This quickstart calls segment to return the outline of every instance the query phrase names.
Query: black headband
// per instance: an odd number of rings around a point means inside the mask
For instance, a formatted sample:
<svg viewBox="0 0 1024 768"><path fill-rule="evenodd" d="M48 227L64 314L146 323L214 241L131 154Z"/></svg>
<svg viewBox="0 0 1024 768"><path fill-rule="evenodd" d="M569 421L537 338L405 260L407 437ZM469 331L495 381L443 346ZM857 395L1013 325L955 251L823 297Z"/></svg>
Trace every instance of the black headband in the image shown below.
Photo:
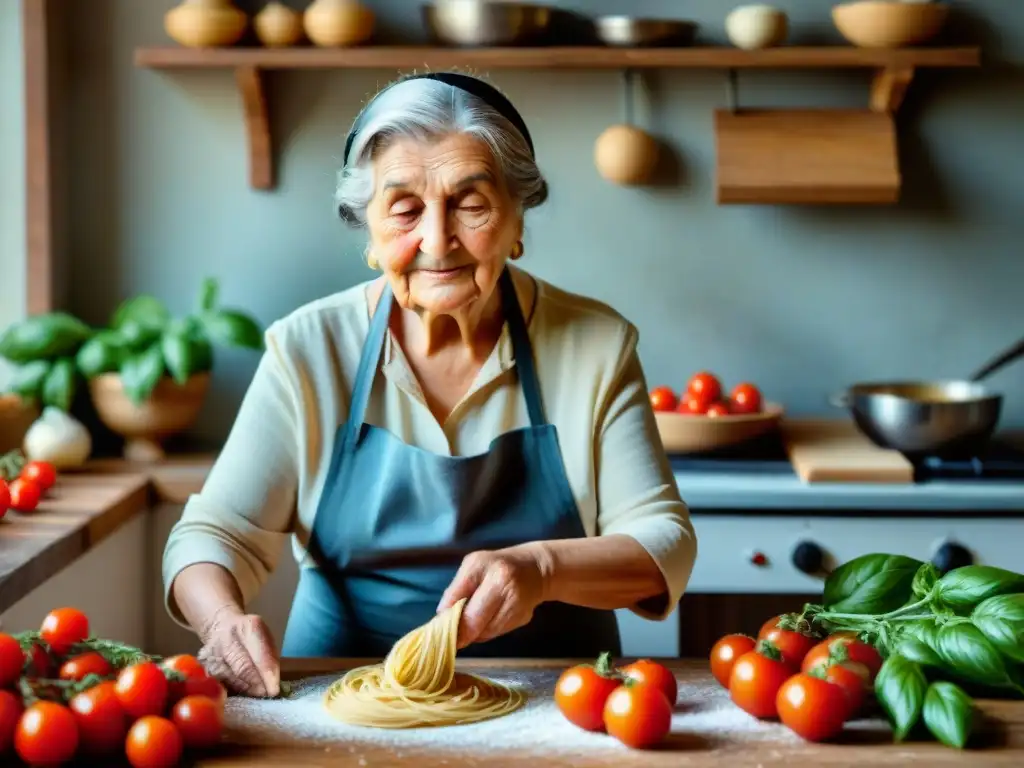
<svg viewBox="0 0 1024 768"><path fill-rule="evenodd" d="M522 117L509 100L495 88L482 80L463 74L451 72L440 72L408 76L394 85L416 79L427 79L440 81L476 96L493 108L510 122L519 131L529 148L532 157L535 152L531 136ZM369 103L356 119L346 141L342 164L347 165L352 145L357 134L361 128Z"/></svg>

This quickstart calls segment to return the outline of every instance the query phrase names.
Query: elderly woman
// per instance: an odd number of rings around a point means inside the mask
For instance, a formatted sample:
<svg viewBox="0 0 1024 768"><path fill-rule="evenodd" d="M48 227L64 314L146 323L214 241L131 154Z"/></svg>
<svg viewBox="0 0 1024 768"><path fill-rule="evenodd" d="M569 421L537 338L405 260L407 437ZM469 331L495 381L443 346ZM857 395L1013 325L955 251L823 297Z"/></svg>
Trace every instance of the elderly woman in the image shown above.
<svg viewBox="0 0 1024 768"><path fill-rule="evenodd" d="M289 534L301 574L281 648L283 656L384 656L399 637L466 597L458 643L468 656L594 657L603 651L621 652L614 609L626 608L655 621L669 616L688 582L697 550L694 533L659 440L637 351L637 330L611 308L539 280L509 264L523 256L524 211L544 203L547 193L527 127L507 98L481 80L451 72L405 78L381 91L360 113L349 136L337 195L341 218L368 231L367 260L382 276L301 307L267 329L266 350L223 449L201 492L190 499L166 546L163 567L168 612L200 635L205 667L238 693L277 695L279 682L277 647L262 621L245 609L272 572Z"/></svg>

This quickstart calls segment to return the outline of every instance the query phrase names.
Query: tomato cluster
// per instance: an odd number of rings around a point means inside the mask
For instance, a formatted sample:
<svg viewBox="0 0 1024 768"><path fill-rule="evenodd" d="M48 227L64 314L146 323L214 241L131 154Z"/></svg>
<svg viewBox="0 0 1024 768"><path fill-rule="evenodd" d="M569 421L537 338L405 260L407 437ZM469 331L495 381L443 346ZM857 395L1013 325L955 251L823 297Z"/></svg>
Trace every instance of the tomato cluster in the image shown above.
<svg viewBox="0 0 1024 768"><path fill-rule="evenodd" d="M226 693L222 685L207 674L195 656L181 655L158 661L132 648L89 636L89 618L75 608L59 608L46 615L39 632L26 632L16 636L0 633L0 764L13 753L26 764L56 766L82 759L92 764L127 761L133 768L169 768L179 763L187 750L208 749L221 741Z"/></svg>
<svg viewBox="0 0 1024 768"><path fill-rule="evenodd" d="M678 685L674 674L663 665L648 659L641 659L617 669L612 666L607 655L602 655L594 665L584 664L573 666L563 672L555 687L555 700L559 709L570 722L585 730L606 732L626 745L638 749L650 747L662 741L671 729L672 714L678 693Z"/></svg>
<svg viewBox="0 0 1024 768"><path fill-rule="evenodd" d="M715 417L761 413L763 406L763 397L758 387L748 382L738 383L727 396L720 379L710 372L702 371L692 376L688 382L686 387L678 396L669 386L658 386L651 390L650 397L652 408L659 412L675 412L687 415L701 415Z"/></svg>
<svg viewBox="0 0 1024 768"><path fill-rule="evenodd" d="M782 615L768 620L761 628L757 639L741 634L723 636L712 649L710 659L712 675L729 691L732 702L756 718L777 719L808 741L824 741L833 738L841 732L846 722L860 713L882 663L881 656L873 646L860 640L852 632L838 632L822 639L802 626L796 616Z"/></svg>
<svg viewBox="0 0 1024 768"><path fill-rule="evenodd" d="M32 461L24 462L20 452L13 452L0 457L0 520L10 508L21 513L35 512L41 500L57 481L57 472L52 464L42 461Z"/></svg>

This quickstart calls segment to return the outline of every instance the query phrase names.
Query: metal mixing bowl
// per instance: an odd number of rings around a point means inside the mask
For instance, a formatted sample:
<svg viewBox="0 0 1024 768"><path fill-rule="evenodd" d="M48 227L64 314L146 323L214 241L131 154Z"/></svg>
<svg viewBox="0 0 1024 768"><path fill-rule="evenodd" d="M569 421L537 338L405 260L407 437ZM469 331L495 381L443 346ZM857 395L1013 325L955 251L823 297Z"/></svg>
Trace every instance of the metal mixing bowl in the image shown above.
<svg viewBox="0 0 1024 768"><path fill-rule="evenodd" d="M547 33L552 19L552 8L547 6L512 2L488 2L484 0L437 0L437 2L421 6L424 24L435 40L441 44L459 46L511 46L535 43Z"/></svg>
<svg viewBox="0 0 1024 768"><path fill-rule="evenodd" d="M634 47L665 45L687 45L691 43L697 30L697 24L691 21L636 18L622 15L597 17L594 21L596 34L603 43L613 46Z"/></svg>
<svg viewBox="0 0 1024 768"><path fill-rule="evenodd" d="M975 452L988 441L998 425L1003 396L976 382L954 381L866 383L856 384L832 401L836 404L847 407L860 430L879 446L897 450L908 455L944 455Z"/></svg>

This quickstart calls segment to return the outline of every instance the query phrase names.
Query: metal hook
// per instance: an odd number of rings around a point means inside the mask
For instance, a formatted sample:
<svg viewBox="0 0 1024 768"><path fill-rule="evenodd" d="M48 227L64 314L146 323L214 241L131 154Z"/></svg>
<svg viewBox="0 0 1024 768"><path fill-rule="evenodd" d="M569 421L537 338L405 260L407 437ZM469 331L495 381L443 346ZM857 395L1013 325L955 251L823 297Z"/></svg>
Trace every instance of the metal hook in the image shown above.
<svg viewBox="0 0 1024 768"><path fill-rule="evenodd" d="M730 112L735 113L738 108L738 77L736 69L730 68L727 72L727 105Z"/></svg>
<svg viewBox="0 0 1024 768"><path fill-rule="evenodd" d="M627 68L622 71L624 91L624 112L626 125L633 125L634 121L634 106L633 99L635 70Z"/></svg>

